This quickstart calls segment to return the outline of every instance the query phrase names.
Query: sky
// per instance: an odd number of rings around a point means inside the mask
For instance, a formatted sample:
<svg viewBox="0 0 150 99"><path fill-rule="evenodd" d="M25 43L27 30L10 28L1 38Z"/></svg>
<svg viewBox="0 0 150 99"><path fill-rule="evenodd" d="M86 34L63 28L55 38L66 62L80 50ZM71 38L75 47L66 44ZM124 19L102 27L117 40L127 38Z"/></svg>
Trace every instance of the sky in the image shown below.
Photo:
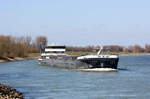
<svg viewBox="0 0 150 99"><path fill-rule="evenodd" d="M150 44L150 12L149 14L150 8L150 0L0 0L0 35L24 36L30 36L34 39L38 36L46 36L48 39L48 44L67 45L79 46L94 45L120 45L127 46L137 44L141 45Z"/></svg>

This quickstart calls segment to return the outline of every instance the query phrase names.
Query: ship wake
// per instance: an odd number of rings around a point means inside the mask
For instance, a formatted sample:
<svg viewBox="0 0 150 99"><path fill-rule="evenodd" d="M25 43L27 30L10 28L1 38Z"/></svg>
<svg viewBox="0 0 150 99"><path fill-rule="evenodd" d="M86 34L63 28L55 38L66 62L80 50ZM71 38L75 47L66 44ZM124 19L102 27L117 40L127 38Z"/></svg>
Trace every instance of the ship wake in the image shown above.
<svg viewBox="0 0 150 99"><path fill-rule="evenodd" d="M75 69L79 71L90 72L117 72L117 69L107 68L93 68L89 69Z"/></svg>

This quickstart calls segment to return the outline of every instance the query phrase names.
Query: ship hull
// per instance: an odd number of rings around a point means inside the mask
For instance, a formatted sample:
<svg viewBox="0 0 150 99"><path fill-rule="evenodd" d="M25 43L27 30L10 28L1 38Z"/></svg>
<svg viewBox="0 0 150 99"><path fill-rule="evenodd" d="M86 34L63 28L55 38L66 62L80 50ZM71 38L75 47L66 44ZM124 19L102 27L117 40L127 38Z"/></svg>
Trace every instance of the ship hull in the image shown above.
<svg viewBox="0 0 150 99"><path fill-rule="evenodd" d="M80 61L85 63L91 65L91 68L108 68L117 69L119 58L91 58L87 59L83 59L81 60Z"/></svg>
<svg viewBox="0 0 150 99"><path fill-rule="evenodd" d="M73 56L51 56L53 57L49 57L49 59L40 59L39 62L41 65L48 65L54 67L62 68L73 69L84 69L99 68L108 68L117 69L117 65L118 65L119 58L95 58L81 59L77 59L77 57Z"/></svg>

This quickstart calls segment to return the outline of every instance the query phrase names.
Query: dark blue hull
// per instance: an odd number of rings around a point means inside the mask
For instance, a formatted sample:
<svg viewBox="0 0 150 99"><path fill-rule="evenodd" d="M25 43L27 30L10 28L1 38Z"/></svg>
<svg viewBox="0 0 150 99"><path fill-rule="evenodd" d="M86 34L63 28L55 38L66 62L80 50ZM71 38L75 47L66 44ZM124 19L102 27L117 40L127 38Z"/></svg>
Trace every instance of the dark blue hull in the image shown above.
<svg viewBox="0 0 150 99"><path fill-rule="evenodd" d="M117 69L117 65L118 65L119 58L87 58L89 59L84 59L80 60L81 62L91 65L91 68L110 68Z"/></svg>

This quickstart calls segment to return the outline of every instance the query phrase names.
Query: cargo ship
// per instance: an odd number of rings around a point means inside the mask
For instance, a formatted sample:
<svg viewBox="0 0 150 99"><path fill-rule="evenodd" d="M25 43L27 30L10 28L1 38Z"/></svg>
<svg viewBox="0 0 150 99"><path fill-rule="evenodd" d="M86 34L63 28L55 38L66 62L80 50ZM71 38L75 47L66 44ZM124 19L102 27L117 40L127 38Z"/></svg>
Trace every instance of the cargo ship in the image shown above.
<svg viewBox="0 0 150 99"><path fill-rule="evenodd" d="M89 55L73 56L69 55L65 53L66 51L66 47L64 46L49 46L45 47L45 49L43 53L41 53L41 58L37 59L39 60L39 64L44 65L48 65L54 67L64 68L71 69L94 69L92 70L97 69L103 68L108 69L115 69L116 71L118 63L119 59L119 56L117 55L110 55L102 54L102 52L103 48L100 49L97 54L93 55Z"/></svg>

